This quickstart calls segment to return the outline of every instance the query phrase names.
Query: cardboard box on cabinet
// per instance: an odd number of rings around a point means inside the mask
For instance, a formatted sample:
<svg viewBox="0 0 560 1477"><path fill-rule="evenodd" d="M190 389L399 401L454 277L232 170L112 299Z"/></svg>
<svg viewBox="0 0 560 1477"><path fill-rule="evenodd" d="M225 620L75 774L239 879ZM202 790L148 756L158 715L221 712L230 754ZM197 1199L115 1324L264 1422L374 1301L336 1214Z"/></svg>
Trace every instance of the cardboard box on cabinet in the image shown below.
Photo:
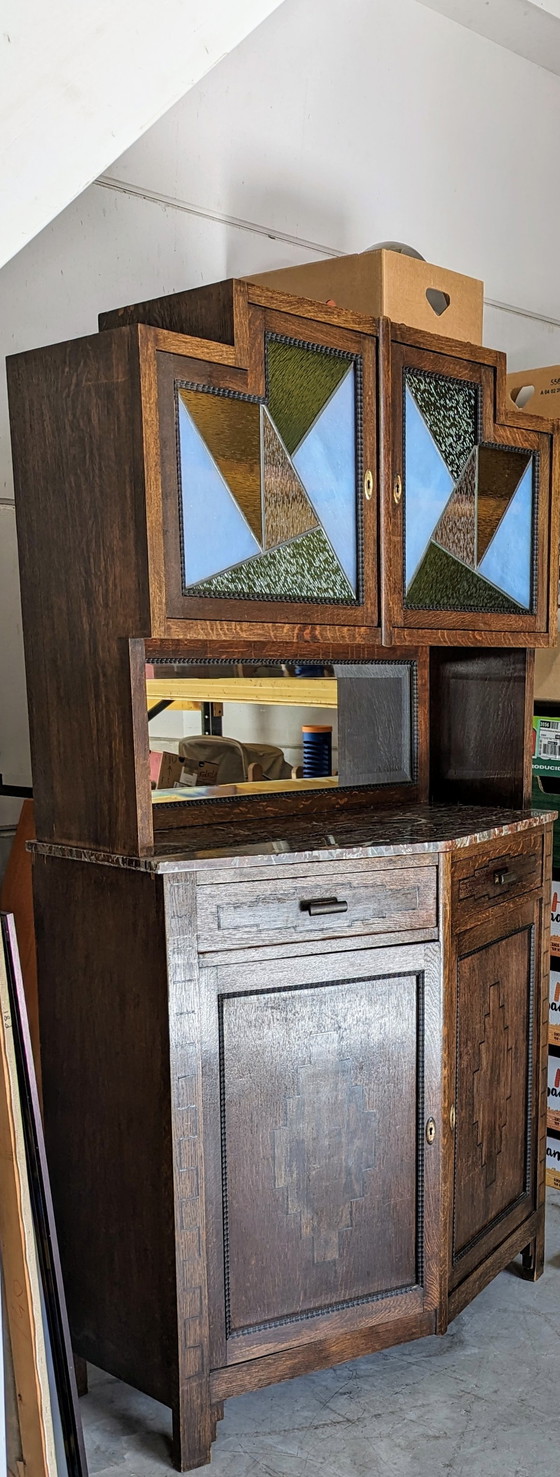
<svg viewBox="0 0 560 1477"><path fill-rule="evenodd" d="M560 417L560 364L538 369L526 369L507 375L507 393L514 408L522 409L532 414L550 418Z"/></svg>
<svg viewBox="0 0 560 1477"><path fill-rule="evenodd" d="M256 284L374 317L387 316L395 322L475 344L482 344L483 300L483 283L479 280L439 267L398 251L381 249L368 252L305 263L301 265L249 276L244 279Z"/></svg>
<svg viewBox="0 0 560 1477"><path fill-rule="evenodd" d="M553 1188L560 1189L560 1137L556 1138L549 1135L547 1137L546 1152L546 1182L549 1187Z"/></svg>

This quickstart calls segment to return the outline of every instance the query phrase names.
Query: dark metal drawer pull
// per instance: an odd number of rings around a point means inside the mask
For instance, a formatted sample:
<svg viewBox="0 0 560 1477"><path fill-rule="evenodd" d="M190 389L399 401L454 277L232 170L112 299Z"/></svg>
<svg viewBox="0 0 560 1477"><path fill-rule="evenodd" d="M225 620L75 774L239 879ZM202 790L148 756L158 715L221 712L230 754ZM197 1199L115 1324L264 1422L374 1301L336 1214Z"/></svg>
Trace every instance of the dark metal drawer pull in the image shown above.
<svg viewBox="0 0 560 1477"><path fill-rule="evenodd" d="M508 876L508 867L494 871L494 885L503 885L506 883Z"/></svg>
<svg viewBox="0 0 560 1477"><path fill-rule="evenodd" d="M310 916L314 916L333 913L345 913L348 909L348 902L345 900L339 900L335 897L307 900L299 902L301 911L306 911Z"/></svg>

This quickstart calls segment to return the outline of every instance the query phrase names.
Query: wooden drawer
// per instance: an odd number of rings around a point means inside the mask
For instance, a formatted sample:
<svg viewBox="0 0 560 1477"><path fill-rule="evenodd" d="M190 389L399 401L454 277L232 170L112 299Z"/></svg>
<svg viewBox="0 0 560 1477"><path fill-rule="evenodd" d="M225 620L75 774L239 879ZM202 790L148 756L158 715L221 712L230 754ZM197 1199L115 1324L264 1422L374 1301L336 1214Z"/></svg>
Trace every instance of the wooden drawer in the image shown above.
<svg viewBox="0 0 560 1477"><path fill-rule="evenodd" d="M363 935L390 934L403 931L435 929L437 920L437 884L435 867L422 865L365 872L338 868L334 864L299 872L296 877L276 877L262 881L203 886L198 888L198 944L201 952L231 949L293 941Z"/></svg>
<svg viewBox="0 0 560 1477"><path fill-rule="evenodd" d="M542 833L534 836L525 837L508 847L494 848L489 854L488 847L481 848L475 853L454 862L452 887L454 927L463 926L483 913L499 905L506 898L520 897L542 886L543 872L543 842Z"/></svg>

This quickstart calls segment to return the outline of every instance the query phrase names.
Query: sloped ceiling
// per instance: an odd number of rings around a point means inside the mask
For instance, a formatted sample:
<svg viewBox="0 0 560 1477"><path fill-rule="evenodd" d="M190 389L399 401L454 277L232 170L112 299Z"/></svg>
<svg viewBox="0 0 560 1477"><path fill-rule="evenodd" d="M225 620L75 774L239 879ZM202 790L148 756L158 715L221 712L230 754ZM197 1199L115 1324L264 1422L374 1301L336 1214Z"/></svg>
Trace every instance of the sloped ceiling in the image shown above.
<svg viewBox="0 0 560 1477"><path fill-rule="evenodd" d="M91 5L64 0L3 0L0 46L0 266L11 258L279 5L283 0L143 0L95 0Z"/></svg>
<svg viewBox="0 0 560 1477"><path fill-rule="evenodd" d="M424 7L435 11L555 74L560 75L560 0L418 0Z"/></svg>

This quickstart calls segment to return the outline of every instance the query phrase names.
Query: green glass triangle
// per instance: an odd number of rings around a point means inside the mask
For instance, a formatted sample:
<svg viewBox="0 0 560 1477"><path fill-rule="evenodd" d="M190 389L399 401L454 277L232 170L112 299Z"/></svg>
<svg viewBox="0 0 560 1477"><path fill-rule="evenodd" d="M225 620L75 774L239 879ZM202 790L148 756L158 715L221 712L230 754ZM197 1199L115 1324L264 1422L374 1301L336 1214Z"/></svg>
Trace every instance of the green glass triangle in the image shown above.
<svg viewBox="0 0 560 1477"><path fill-rule="evenodd" d="M452 379L439 374L408 367L405 372L406 383L453 478L457 481L465 463L477 440L477 407L478 387L471 382Z"/></svg>
<svg viewBox="0 0 560 1477"><path fill-rule="evenodd" d="M270 415L290 455L294 452L333 392L348 371L350 360L320 349L297 345L270 338L266 345L267 404Z"/></svg>
<svg viewBox="0 0 560 1477"><path fill-rule="evenodd" d="M486 581L475 572L459 562L436 544L431 543L404 600L406 608L421 610L440 610L462 612L476 611L500 614L507 613L521 613L523 608Z"/></svg>
<svg viewBox="0 0 560 1477"><path fill-rule="evenodd" d="M302 536L189 588L186 594L245 598L270 598L291 601L331 601L335 603L355 603L355 595L322 529L317 528Z"/></svg>

